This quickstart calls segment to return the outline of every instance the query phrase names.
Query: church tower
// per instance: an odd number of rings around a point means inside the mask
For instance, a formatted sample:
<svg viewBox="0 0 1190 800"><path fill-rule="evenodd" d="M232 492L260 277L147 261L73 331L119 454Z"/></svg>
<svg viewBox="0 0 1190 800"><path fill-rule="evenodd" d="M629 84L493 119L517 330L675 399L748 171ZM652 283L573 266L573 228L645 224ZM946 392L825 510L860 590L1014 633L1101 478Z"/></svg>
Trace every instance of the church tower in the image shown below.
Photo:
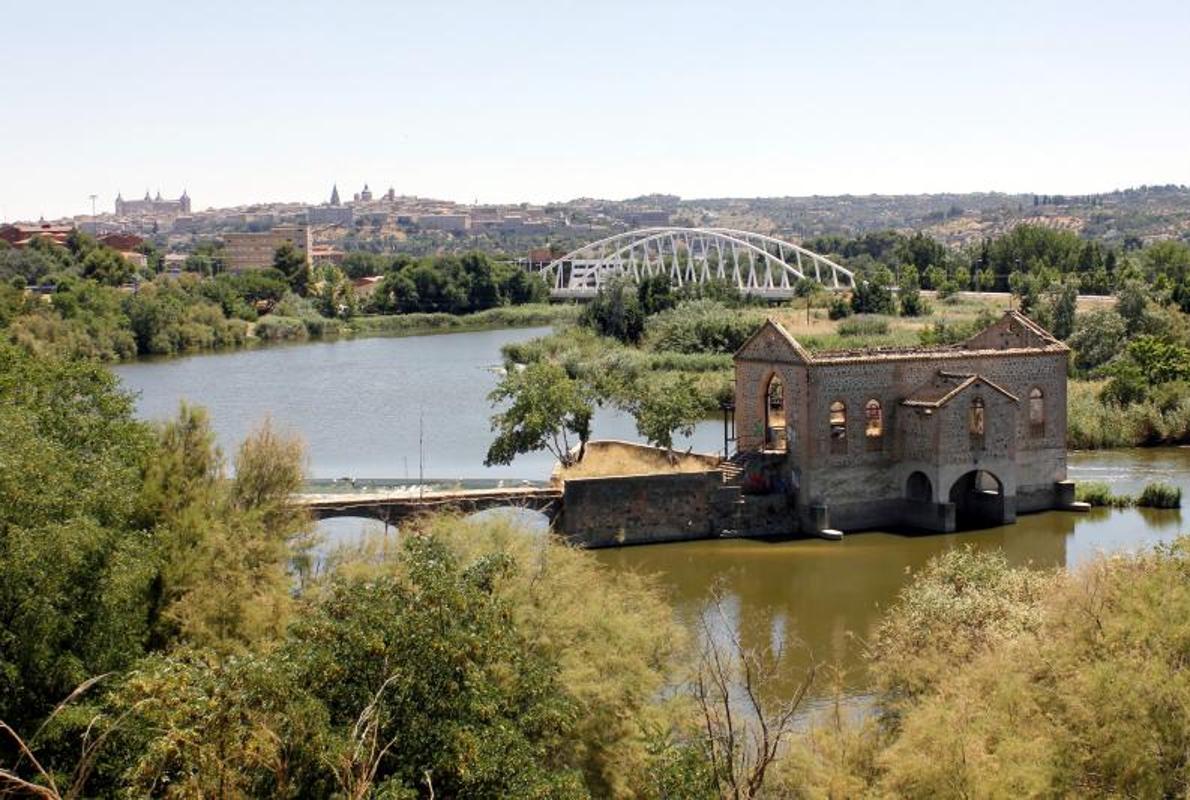
<svg viewBox="0 0 1190 800"><path fill-rule="evenodd" d="M340 197L337 188L337 183L333 187L329 205L334 206L340 206Z"/></svg>

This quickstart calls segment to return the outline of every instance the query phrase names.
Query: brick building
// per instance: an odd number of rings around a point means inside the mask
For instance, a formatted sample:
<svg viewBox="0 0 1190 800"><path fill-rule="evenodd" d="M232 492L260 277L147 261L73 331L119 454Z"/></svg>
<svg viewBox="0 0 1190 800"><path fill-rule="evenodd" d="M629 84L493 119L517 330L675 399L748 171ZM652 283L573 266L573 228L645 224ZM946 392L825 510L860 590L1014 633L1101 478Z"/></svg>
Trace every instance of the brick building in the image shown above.
<svg viewBox="0 0 1190 800"><path fill-rule="evenodd" d="M225 245L223 257L228 270L235 272L251 269L259 269L272 266L276 251L284 244L291 244L309 260L313 248L310 227L302 225L293 226L277 226L266 232L248 233L227 233L223 235Z"/></svg>
<svg viewBox="0 0 1190 800"><path fill-rule="evenodd" d="M798 530L808 532L902 526L946 532L966 523L1003 524L1015 520L1016 513L1071 506L1074 485L1066 480L1066 383L1068 348L1025 316L1011 310L993 325L962 344L944 347L808 353L782 326L770 320L747 341L735 355L735 400L736 462L744 464L757 492L785 493Z"/></svg>
<svg viewBox="0 0 1190 800"><path fill-rule="evenodd" d="M42 222L34 224L8 224L0 225L0 240L4 240L14 247L21 248L28 246L34 238L40 237L58 244L65 244L70 234L75 228L71 225L60 225Z"/></svg>

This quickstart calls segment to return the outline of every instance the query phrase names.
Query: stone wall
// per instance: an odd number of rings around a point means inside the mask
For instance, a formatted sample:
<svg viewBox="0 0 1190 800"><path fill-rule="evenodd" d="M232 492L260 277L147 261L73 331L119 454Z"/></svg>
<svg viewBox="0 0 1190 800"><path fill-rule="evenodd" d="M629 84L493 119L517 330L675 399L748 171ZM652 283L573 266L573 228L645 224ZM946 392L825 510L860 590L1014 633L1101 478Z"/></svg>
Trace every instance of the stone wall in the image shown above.
<svg viewBox="0 0 1190 800"><path fill-rule="evenodd" d="M1055 485L1066 478L1066 390L1067 349L1020 315L1008 314L965 347L915 351L810 355L779 326L767 323L740 350L735 357L737 449L746 453L764 447L766 388L774 375L782 380L785 395L784 412L788 453L781 468L804 527L808 526L808 508L827 505L832 526L847 528L879 526L883 513L885 525L906 515L894 501L904 500L906 481L915 470L928 475L933 502L947 504L952 486L973 468L993 472L1002 484L1006 499L1021 491L1021 511L1055 507ZM976 382L949 402L928 411L901 403L937 377L940 370L958 374L978 374L1015 397L1015 402L985 382ZM978 396L986 402L986 430L983 447L973 447L967 430L971 400ZM835 401L845 404L847 422L843 441L831 440L830 407ZM865 408L871 399L879 402L882 436L867 436ZM1040 389L1044 423L1039 429L1031 422L1030 393ZM1005 501L1006 515L1015 502Z"/></svg>
<svg viewBox="0 0 1190 800"><path fill-rule="evenodd" d="M561 531L573 543L587 548L706 538L719 535L721 515L717 508L716 496L723 483L721 471L712 470L694 473L569 479L565 482Z"/></svg>

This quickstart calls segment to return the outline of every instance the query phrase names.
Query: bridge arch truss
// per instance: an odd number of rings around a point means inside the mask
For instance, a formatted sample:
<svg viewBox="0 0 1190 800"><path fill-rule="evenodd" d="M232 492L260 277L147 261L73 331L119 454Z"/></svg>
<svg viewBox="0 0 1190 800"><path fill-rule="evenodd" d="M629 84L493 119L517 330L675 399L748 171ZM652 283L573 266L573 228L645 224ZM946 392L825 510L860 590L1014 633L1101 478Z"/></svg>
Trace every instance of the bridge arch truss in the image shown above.
<svg viewBox="0 0 1190 800"><path fill-rule="evenodd" d="M673 287L717 281L727 281L745 294L781 298L793 296L797 281L808 278L832 289L852 288L855 280L853 273L830 259L791 242L767 235L728 228L654 227L616 234L582 246L552 261L541 270L552 286L551 293L555 298L580 298L593 296L605 282L618 278L638 281L647 277L665 274Z"/></svg>

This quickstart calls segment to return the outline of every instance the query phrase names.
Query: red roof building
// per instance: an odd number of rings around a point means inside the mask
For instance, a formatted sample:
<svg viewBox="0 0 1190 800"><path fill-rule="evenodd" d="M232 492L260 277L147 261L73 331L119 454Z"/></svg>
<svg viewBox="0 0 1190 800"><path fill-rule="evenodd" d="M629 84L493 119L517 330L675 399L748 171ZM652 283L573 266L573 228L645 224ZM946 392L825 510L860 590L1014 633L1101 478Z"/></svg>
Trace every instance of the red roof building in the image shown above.
<svg viewBox="0 0 1190 800"><path fill-rule="evenodd" d="M15 247L21 248L26 246L36 237L45 237L58 244L65 244L67 238L74 229L73 225L56 225L42 222L35 224L14 224L0 225L0 238Z"/></svg>

